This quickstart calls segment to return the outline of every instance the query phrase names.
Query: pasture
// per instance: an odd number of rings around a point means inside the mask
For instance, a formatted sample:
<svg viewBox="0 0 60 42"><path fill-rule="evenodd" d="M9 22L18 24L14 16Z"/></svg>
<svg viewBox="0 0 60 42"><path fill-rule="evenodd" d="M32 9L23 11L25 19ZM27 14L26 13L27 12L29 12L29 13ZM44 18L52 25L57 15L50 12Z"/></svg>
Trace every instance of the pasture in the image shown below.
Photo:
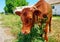
<svg viewBox="0 0 60 42"><path fill-rule="evenodd" d="M17 39L18 34L20 31L22 26L22 22L20 17L14 14L14 15L11 14L7 15L1 14L0 17L1 15L4 27L12 28L11 29L12 36L13 34L16 38L16 41L15 42L19 39ZM49 38L49 42L60 42L60 16L53 16L52 21L52 32L48 34Z"/></svg>

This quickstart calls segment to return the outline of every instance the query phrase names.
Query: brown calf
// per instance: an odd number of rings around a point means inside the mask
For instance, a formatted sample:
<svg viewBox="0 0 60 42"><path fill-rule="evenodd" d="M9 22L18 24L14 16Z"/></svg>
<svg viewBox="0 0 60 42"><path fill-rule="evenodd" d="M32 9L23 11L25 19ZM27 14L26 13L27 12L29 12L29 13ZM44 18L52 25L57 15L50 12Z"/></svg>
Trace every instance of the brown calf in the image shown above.
<svg viewBox="0 0 60 42"><path fill-rule="evenodd" d="M41 21L44 17L48 17L47 22L46 20L46 25L44 29L45 33L45 38L46 42L48 42L48 35L47 37L48 29L48 25L49 27L49 32L51 32L51 26L52 14L52 9L50 5L46 2L43 0L41 0L36 4L33 6L38 9L37 10L36 12L35 10L34 16L35 14L35 19L36 21L36 17L40 18ZM37 14L36 16L35 13ZM40 11L40 12L39 13L39 11ZM38 22L38 24L39 24L39 23Z"/></svg>
<svg viewBox="0 0 60 42"><path fill-rule="evenodd" d="M22 12L17 11L16 14L20 16L21 16L22 21L23 23L22 32L23 34L27 34L31 32L30 31L35 21L37 24L38 20L39 18L41 20L47 17L45 28L44 27L45 34L44 39L45 37L46 42L48 42L48 36L47 35L48 31L48 27L49 25L49 30L51 33L51 25L52 13L52 9L50 5L46 2L43 0L40 1L36 4L34 5L37 10L35 10L32 8L34 10L30 10L30 8L24 8L22 11ZM40 26L41 24L41 22L38 23Z"/></svg>

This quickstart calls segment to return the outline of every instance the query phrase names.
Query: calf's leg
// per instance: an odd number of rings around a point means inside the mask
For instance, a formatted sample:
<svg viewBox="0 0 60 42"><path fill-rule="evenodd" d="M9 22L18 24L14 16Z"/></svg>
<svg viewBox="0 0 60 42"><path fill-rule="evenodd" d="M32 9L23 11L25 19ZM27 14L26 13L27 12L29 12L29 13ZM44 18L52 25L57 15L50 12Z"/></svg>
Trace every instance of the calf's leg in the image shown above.
<svg viewBox="0 0 60 42"><path fill-rule="evenodd" d="M44 30L45 33L44 38L46 41L47 42L48 42L48 24L47 22Z"/></svg>

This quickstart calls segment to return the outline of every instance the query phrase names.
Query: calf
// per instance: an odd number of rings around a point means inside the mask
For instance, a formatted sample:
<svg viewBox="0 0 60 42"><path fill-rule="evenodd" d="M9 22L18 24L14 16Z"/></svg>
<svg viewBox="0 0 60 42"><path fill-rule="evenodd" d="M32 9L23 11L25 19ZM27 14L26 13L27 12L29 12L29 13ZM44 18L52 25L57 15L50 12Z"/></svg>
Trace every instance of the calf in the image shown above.
<svg viewBox="0 0 60 42"><path fill-rule="evenodd" d="M30 10L30 8L25 8L20 12L21 11L16 11L15 13L20 16L23 23L22 29L22 33L25 34L31 33L30 32L31 27L32 29L33 23L33 12L34 11Z"/></svg>
<svg viewBox="0 0 60 42"><path fill-rule="evenodd" d="M45 38L46 42L48 42L48 35L47 37L48 29L48 25L49 27L49 32L51 32L51 26L52 14L52 9L50 5L46 2L43 0L39 0L39 2L33 6L37 9L34 13L35 17L36 22L37 21L37 17L41 19L39 20L45 19L43 18L47 17L46 24L44 29L45 33ZM40 25L42 23L37 23ZM35 16L35 14L36 14L36 15Z"/></svg>
<svg viewBox="0 0 60 42"><path fill-rule="evenodd" d="M32 7L32 11L30 8L24 8L22 11L22 12L17 11L16 14L20 16L21 16L22 21L23 23L22 32L23 34L27 34L31 32L30 31L34 23L38 23L39 27L43 22L41 21L44 21L44 18L48 18L47 19L45 22L46 24L44 28L45 36L44 37L46 41L47 42L48 42L48 35L47 37L48 31L48 27L49 25L49 30L51 33L51 26L52 14L52 9L50 5L46 2L44 0L40 0L37 4L34 5L34 8L38 10L34 10ZM40 22L37 21L40 20Z"/></svg>
<svg viewBox="0 0 60 42"><path fill-rule="evenodd" d="M23 12L17 11L16 14L20 16L21 16L22 22L23 22L22 33L25 34L29 34L31 29L34 24L34 23L38 23L39 27L40 26L44 23L41 21L45 21L45 25L46 23L44 30L45 34L45 38L46 42L48 42L48 36L47 38L48 29L48 25L51 20L49 18L51 17L47 17L50 15L48 14L49 15L45 14L44 14L39 10L30 10L30 8L25 8L21 11ZM43 19L47 18L46 21ZM43 35L43 34L42 33L42 35Z"/></svg>

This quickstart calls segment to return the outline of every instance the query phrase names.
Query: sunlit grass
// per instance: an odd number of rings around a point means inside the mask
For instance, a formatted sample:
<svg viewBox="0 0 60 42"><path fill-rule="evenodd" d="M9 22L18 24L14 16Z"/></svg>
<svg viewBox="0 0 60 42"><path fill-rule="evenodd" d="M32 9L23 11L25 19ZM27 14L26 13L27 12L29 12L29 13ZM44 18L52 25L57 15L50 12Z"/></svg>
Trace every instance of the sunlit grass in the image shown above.
<svg viewBox="0 0 60 42"><path fill-rule="evenodd" d="M5 27L11 28L11 32L14 33L12 34L16 36L18 33L18 31L19 33L22 26L22 23L20 17L16 15L11 15L13 14L9 15L3 15L5 14L1 15L3 20L4 25L3 23L4 26L5 24Z"/></svg>
<svg viewBox="0 0 60 42"><path fill-rule="evenodd" d="M53 16L52 23L52 31L54 32L51 32L51 36L49 38L49 42L60 42L60 16ZM53 35L52 36L52 34L53 34Z"/></svg>

